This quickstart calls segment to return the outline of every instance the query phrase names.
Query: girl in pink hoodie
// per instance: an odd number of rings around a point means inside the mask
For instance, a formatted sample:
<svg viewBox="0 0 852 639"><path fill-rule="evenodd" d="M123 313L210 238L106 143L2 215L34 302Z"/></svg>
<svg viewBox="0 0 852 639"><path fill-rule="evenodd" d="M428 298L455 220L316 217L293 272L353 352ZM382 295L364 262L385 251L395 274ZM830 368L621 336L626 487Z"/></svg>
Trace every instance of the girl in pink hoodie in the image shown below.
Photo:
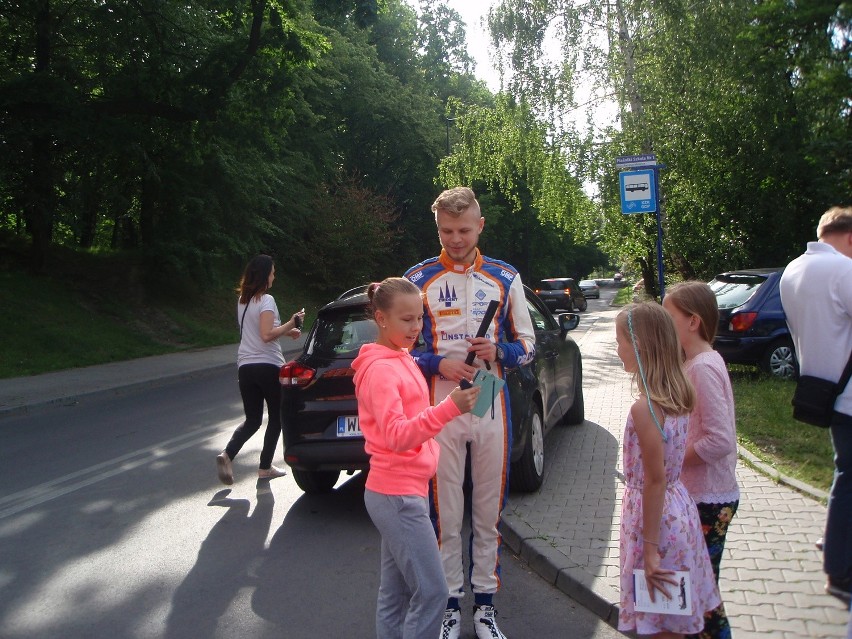
<svg viewBox="0 0 852 639"><path fill-rule="evenodd" d="M478 387L465 390L457 388L443 401L432 408L425 380L409 352L416 342L422 329L423 305L420 290L405 278L389 278L380 283L369 285L370 313L380 329L376 343L363 345L353 365L360 426L366 440L365 449L370 456L370 467L365 486L365 504L371 518L381 535L381 571L376 616L377 639L434 639L439 636L447 595L446 584L436 538L429 515L428 482L435 473L440 449L433 437L452 419L473 408L478 394Z"/></svg>

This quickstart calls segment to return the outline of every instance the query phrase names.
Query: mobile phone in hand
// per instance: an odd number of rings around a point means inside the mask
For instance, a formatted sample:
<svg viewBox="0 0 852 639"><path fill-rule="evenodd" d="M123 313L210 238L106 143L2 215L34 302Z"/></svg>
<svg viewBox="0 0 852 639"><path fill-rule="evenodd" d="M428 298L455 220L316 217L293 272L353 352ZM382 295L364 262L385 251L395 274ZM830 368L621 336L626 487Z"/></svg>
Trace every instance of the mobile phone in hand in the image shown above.
<svg viewBox="0 0 852 639"><path fill-rule="evenodd" d="M296 329L301 329L303 324L303 319L301 315L297 314L294 317L294 321ZM302 313L304 312L304 308L303 308L297 313Z"/></svg>

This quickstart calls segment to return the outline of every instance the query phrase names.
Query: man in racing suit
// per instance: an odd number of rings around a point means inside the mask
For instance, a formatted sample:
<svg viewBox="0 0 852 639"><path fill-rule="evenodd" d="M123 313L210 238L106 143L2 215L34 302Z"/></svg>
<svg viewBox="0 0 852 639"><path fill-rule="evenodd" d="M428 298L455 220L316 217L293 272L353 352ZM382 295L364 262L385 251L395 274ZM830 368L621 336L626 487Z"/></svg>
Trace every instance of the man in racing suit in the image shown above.
<svg viewBox="0 0 852 639"><path fill-rule="evenodd" d="M472 380L477 368L490 368L492 373L505 378L506 369L528 364L534 355L535 337L519 273L507 263L482 256L476 245L485 223L472 190L462 186L442 192L432 206L442 247L441 255L412 267L404 275L424 292L423 334L426 347L423 353L413 353L429 384L433 405L445 397L463 379ZM463 487L468 443L470 447L471 491L471 558L470 579L474 597L474 625L479 639L506 639L497 626L492 597L500 585L498 521L508 492L508 473L512 439L509 399L505 387L495 397L490 410L481 418L469 413L452 420L436 437L441 446L437 472L430 491L438 538L449 593L441 639L456 639L460 632L460 599L464 593L461 528L465 510ZM498 300L499 306L485 337L475 337L491 300ZM470 351L476 356L472 366L464 362Z"/></svg>

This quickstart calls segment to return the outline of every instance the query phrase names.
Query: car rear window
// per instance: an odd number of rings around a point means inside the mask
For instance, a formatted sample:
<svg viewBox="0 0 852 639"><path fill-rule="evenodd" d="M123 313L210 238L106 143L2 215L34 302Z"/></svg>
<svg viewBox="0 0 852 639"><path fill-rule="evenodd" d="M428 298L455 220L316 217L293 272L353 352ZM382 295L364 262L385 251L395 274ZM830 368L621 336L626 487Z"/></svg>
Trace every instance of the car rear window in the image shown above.
<svg viewBox="0 0 852 639"><path fill-rule="evenodd" d="M742 305L753 295L766 280L764 276L749 274L726 274L718 276L708 283L716 296L719 309L723 310L732 309Z"/></svg>
<svg viewBox="0 0 852 639"><path fill-rule="evenodd" d="M563 290L568 287L568 280L544 280L540 282L540 289L543 290L553 291L558 290Z"/></svg>
<svg viewBox="0 0 852 639"><path fill-rule="evenodd" d="M366 317L364 307L355 307L350 309L342 309L321 314L316 321L316 326L306 350L307 354L330 358L354 358L363 344L376 341L377 335L377 328L376 323Z"/></svg>

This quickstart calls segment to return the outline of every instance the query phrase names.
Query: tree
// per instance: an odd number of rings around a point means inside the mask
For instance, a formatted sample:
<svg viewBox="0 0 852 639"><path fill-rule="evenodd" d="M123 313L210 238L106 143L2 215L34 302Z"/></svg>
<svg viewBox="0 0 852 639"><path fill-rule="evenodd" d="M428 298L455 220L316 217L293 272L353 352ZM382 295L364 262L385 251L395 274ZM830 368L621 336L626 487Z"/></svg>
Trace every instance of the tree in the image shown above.
<svg viewBox="0 0 852 639"><path fill-rule="evenodd" d="M138 221L140 242L153 247L168 234L160 233L160 225L177 211L195 209L193 201L205 195L189 191L198 146L215 136L216 122L222 118L242 84L267 83L271 78L257 73L307 64L324 46L309 17L294 3L260 0L245 4L161 2L151 9L135 3L114 5L56 0L29 0L15 4L0 24L3 58L8 61L0 77L0 139L9 151L0 173L5 202L24 223L32 239L32 267L41 269L58 219L78 221L77 212L67 210L69 187L84 185L91 195L104 191L100 184L118 180L131 185L124 199L130 206L113 219L128 213ZM85 223L76 224L80 239L87 244L96 232L97 223L87 211ZM99 161L112 155L120 160L114 164ZM274 65L264 64L264 56L276 57ZM92 171L97 165L115 170Z"/></svg>
<svg viewBox="0 0 852 639"><path fill-rule="evenodd" d="M598 185L599 229L603 248L640 265L648 280L652 274L654 226L651 216L620 216L614 158L619 155L653 151L668 167L662 174L666 260L684 276L705 276L726 267L782 264L811 234L816 217L830 203L846 198L849 166L836 164L838 158L847 159L849 132L849 7L841 2L788 3L779 1L723 0L696 4L685 0L646 2L622 0L607 4L549 0L531 5L517 0L505 0L490 14L491 35L514 74L509 89L549 115L549 136L556 140L572 139L578 146L571 169L578 175L588 174ZM615 96L620 108L620 126L579 135L559 116L574 106L568 90L556 91L554 78L596 76L600 94ZM548 34L559 39L564 56L548 66L541 47Z"/></svg>

